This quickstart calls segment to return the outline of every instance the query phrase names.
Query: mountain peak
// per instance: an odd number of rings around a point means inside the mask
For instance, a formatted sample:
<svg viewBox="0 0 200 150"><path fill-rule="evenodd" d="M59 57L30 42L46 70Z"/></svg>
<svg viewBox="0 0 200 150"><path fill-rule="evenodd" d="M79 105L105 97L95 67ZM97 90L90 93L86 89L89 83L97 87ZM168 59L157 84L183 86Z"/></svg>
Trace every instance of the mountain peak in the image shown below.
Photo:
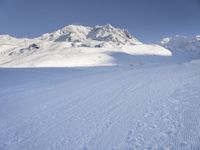
<svg viewBox="0 0 200 150"><path fill-rule="evenodd" d="M66 32L78 30L80 31L81 30L88 30L92 28L87 26L78 25L70 24L72 25L68 25L56 31L66 31L64 32L68 31Z"/></svg>
<svg viewBox="0 0 200 150"><path fill-rule="evenodd" d="M98 25L94 27L83 26L79 25L69 25L62 28L54 32L45 34L40 37L40 39L45 40L53 41L58 42L80 42L84 44L86 43L90 45L90 43L95 43L93 42L104 44L107 42L108 43L112 43L112 45L120 45L118 44L126 45L130 45L141 44L141 42L140 42L130 34L127 30L116 28L109 24L108 24L100 26Z"/></svg>
<svg viewBox="0 0 200 150"><path fill-rule="evenodd" d="M110 24L106 24L104 25L97 25L93 28L104 28L107 29L105 28L110 29L114 29L116 27L114 27Z"/></svg>

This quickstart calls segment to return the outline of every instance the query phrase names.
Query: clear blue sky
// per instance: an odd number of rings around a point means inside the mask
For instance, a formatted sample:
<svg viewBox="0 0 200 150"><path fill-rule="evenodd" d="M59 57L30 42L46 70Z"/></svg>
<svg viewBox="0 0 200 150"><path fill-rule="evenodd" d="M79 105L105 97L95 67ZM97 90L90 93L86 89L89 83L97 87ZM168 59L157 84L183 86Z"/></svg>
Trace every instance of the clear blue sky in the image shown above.
<svg viewBox="0 0 200 150"><path fill-rule="evenodd" d="M129 30L129 32L142 41L147 42L158 42L161 38L178 34L191 36L193 35L200 34L200 0L0 0L0 34L9 34L18 37L35 37L47 32L53 31L69 24L77 24L90 26L107 24L109 23L116 27L124 28Z"/></svg>

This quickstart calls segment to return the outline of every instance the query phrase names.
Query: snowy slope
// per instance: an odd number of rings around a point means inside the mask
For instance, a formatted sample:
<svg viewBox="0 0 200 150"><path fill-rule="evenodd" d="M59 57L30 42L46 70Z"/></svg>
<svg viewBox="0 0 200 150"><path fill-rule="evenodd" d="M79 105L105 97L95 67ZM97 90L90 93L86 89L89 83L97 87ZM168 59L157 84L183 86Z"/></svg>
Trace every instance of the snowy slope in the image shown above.
<svg viewBox="0 0 200 150"><path fill-rule="evenodd" d="M163 46L171 51L174 56L181 57L183 58L192 60L193 59L199 59L200 57L200 35L194 36L196 37L190 37L182 36L176 35L178 36L168 38L164 38L161 42L161 46Z"/></svg>
<svg viewBox="0 0 200 150"><path fill-rule="evenodd" d="M110 25L91 27L78 26L70 25L54 32L45 34L40 37L33 39L19 39L6 35L0 35L0 150L120 150L128 150L132 149L141 150L181 149L186 150L191 149L200 150L200 112L199 108L200 104L200 84L199 36L192 38L183 37L167 38L162 41L160 46L152 44L148 45L140 42L132 36L125 30L115 28ZM77 67L75 68L25 68L27 67ZM23 67L21 68L9 68L7 67Z"/></svg>
<svg viewBox="0 0 200 150"><path fill-rule="evenodd" d="M33 39L17 39L8 35L4 36L0 36L0 67L71 67L102 66L119 65L123 65L136 64L140 62L144 62L147 60L146 56L152 56L167 57L171 56L171 52L163 47L156 45L151 45L143 44L135 38L129 34L127 30L119 29L114 27L110 25L90 27L78 26L74 25L70 25L65 27L54 32L45 34L40 37ZM145 57L138 60L133 56L137 56L139 55Z"/></svg>
<svg viewBox="0 0 200 150"><path fill-rule="evenodd" d="M155 150L162 149L200 149L200 138L200 112L199 108L200 104L200 61L193 61L183 64L169 65L165 65L157 67L142 66L136 67L106 67L74 69L65 68L55 69L44 68L38 69L0 69L0 150L45 150L49 149L54 150L106 150L151 149Z"/></svg>

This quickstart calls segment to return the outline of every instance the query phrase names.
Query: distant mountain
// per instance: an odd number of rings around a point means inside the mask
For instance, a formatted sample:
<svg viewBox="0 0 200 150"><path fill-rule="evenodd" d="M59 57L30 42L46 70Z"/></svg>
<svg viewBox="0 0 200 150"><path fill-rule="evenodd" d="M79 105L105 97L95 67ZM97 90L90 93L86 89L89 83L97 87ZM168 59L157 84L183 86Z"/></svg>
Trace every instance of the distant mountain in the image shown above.
<svg viewBox="0 0 200 150"><path fill-rule="evenodd" d="M39 37L32 39L22 38L24 39L19 39L12 37L8 35L0 35L0 67L76 67L97 66L120 65L140 64L142 62L147 61L146 56L171 56L171 52L168 50L160 46L154 44L150 45L144 44L131 35L127 30L116 28L108 24L103 26L87 27L75 25L70 25L51 33L47 33ZM150 59L151 62L154 59Z"/></svg>
<svg viewBox="0 0 200 150"><path fill-rule="evenodd" d="M168 49L176 56L176 55L180 57L181 56L183 57L195 59L200 58L200 35L194 36L196 37L190 37L182 36L176 35L178 36L165 38L161 41L161 46L162 46Z"/></svg>
<svg viewBox="0 0 200 150"><path fill-rule="evenodd" d="M125 45L129 45L142 44L140 41L135 38L126 30L115 28L109 24L108 25L91 27L87 27L75 25L70 25L51 33L48 33L43 35L38 39L51 41L58 42L65 42L63 41L78 43L90 47L101 47L106 46L106 43L112 45L121 45L119 44Z"/></svg>

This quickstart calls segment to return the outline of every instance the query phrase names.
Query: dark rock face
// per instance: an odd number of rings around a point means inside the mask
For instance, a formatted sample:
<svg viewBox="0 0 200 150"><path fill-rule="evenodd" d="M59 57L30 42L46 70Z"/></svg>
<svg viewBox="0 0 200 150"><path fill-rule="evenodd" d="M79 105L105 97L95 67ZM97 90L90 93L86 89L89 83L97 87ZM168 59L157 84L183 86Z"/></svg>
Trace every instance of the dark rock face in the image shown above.
<svg viewBox="0 0 200 150"><path fill-rule="evenodd" d="M39 49L40 47L36 44L33 44L29 45L28 49L30 50L33 49Z"/></svg>
<svg viewBox="0 0 200 150"><path fill-rule="evenodd" d="M39 49L40 47L36 44L32 43L34 44L32 44L25 48L19 48L21 49L16 48L12 50L12 51L8 53L9 56L22 54L23 53L27 53L32 51L33 49L33 51Z"/></svg>

